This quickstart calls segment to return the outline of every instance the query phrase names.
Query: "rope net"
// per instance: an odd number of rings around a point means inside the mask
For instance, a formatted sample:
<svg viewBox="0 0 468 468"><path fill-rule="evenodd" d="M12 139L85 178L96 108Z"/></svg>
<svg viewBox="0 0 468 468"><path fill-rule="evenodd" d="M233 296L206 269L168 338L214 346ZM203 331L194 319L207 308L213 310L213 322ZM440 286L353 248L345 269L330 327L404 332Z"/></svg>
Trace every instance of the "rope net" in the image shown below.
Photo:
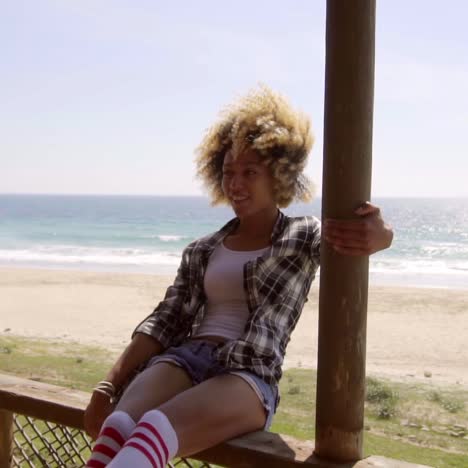
<svg viewBox="0 0 468 468"><path fill-rule="evenodd" d="M91 452L92 442L84 431L53 423L25 416L15 414L13 418L14 438L12 467L17 468L76 468L83 467ZM218 466L203 462L181 458L172 461L168 466L172 468L214 468Z"/></svg>

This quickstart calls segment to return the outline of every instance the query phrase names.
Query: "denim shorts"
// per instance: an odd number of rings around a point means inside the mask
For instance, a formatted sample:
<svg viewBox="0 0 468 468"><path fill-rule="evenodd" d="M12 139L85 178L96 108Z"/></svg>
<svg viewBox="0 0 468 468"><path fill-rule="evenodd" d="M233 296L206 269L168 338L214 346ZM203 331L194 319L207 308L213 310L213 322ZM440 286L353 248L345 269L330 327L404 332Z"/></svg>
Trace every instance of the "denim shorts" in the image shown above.
<svg viewBox="0 0 468 468"><path fill-rule="evenodd" d="M196 385L212 377L223 374L231 374L239 376L248 383L255 392L263 406L267 417L264 430L268 430L271 425L272 421L278 402L278 389L277 385L271 385L265 382L264 380L250 372L242 370L229 370L220 365L216 359L214 351L217 346L217 343L200 339L195 340L189 340L178 346L168 348L165 352L152 358L148 363L147 367L163 362L174 364L184 369L190 377L194 385Z"/></svg>

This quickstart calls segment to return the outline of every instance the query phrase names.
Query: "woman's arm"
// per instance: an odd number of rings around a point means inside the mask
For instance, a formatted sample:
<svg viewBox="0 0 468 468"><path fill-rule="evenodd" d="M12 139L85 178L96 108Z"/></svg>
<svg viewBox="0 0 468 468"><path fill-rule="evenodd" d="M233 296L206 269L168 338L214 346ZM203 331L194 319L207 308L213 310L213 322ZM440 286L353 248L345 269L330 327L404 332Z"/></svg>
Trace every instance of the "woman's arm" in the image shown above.
<svg viewBox="0 0 468 468"><path fill-rule="evenodd" d="M159 354L163 351L163 347L157 340L150 336L140 333L136 333L134 337L107 375L105 380L113 383L116 388L119 388L128 381L134 370L153 356Z"/></svg>
<svg viewBox="0 0 468 468"><path fill-rule="evenodd" d="M177 340L186 333L186 324L181 323L180 312L184 301L188 294L190 245L183 252L181 263L173 284L168 288L164 298L150 315L138 325L133 333L131 342L106 376L106 381L111 382L117 390L122 387L139 367L151 357L160 353L171 345L173 340ZM112 411L114 406L109 397L101 392L94 391L89 404L85 412L84 421L85 430L91 437L96 438L104 420Z"/></svg>
<svg viewBox="0 0 468 468"><path fill-rule="evenodd" d="M184 339L188 332L188 324L181 319L181 313L185 303L190 294L189 282L190 276L190 258L193 247L193 242L183 251L181 263L178 269L174 283L167 290L164 298L149 316L144 319L134 330L132 337L139 333L152 336L157 341L165 348L169 348L173 342L179 342Z"/></svg>
<svg viewBox="0 0 468 468"><path fill-rule="evenodd" d="M341 254L354 256L369 255L390 247L393 239L393 229L383 219L379 208L367 202L359 207L355 212L360 218L352 220L346 220L326 219L323 224L322 229L322 236L332 247L336 251Z"/></svg>
<svg viewBox="0 0 468 468"><path fill-rule="evenodd" d="M105 380L111 382L117 389L123 386L128 380L136 369L154 355L159 354L163 351L162 345L152 337L141 333L137 333L107 375ZM84 420L85 431L94 439L98 436L101 426L105 419L112 411L114 406L109 397L99 392L94 391L90 401L85 411Z"/></svg>

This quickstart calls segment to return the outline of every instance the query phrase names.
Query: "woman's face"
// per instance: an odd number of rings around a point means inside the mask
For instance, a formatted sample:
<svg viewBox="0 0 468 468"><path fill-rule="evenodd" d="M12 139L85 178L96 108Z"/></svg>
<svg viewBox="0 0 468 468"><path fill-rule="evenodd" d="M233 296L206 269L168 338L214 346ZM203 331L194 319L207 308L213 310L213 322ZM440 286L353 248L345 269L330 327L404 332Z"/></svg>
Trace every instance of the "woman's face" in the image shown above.
<svg viewBox="0 0 468 468"><path fill-rule="evenodd" d="M223 168L222 188L234 211L239 218L243 218L255 215L261 215L262 212L269 213L277 208L273 190L274 184L274 180L268 167L262 163L258 154L253 149L245 149L235 157L231 150L227 152L224 159Z"/></svg>

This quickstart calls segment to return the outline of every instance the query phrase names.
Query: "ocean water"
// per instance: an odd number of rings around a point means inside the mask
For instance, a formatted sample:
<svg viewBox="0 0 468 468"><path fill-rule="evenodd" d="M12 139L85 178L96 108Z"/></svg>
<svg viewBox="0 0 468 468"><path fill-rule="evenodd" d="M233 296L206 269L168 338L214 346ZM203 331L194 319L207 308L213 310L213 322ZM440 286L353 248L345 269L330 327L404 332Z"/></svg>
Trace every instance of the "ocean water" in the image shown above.
<svg viewBox="0 0 468 468"><path fill-rule="evenodd" d="M28 267L174 274L178 266L184 246L196 238L216 230L234 216L228 207L210 207L208 199L200 197L27 195L0 195L0 266ZM381 208L385 218L395 229L395 238L392 248L372 256L370 264L370 281L377 284L410 285L432 287L468 289L468 199L420 199L382 198L374 200ZM320 217L320 199L310 204L296 204L284 211L291 215L311 214Z"/></svg>

